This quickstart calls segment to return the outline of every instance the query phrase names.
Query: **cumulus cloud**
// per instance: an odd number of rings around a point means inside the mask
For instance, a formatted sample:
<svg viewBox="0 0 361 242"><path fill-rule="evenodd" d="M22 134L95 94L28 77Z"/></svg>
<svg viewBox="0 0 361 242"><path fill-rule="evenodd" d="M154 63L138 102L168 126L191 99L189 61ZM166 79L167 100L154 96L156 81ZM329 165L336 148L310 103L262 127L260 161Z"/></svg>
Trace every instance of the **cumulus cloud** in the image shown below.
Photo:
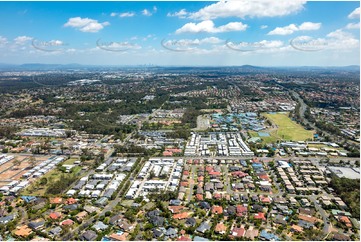
<svg viewBox="0 0 361 242"><path fill-rule="evenodd" d="M167 16L170 17L186 18L187 17L189 13L184 9L181 9L180 11L173 13L168 13Z"/></svg>
<svg viewBox="0 0 361 242"><path fill-rule="evenodd" d="M321 27L321 23L319 23L305 22L298 26L295 24L291 24L287 26L281 27L277 27L268 33L268 35L289 35L297 31L317 30Z"/></svg>
<svg viewBox="0 0 361 242"><path fill-rule="evenodd" d="M198 19L205 20L221 18L232 17L237 17L241 18L250 17L268 17L285 16L291 14L296 13L300 11L304 8L303 6L306 2L305 0L291 1L283 1L265 0L259 1L247 0L242 1L238 1L218 2L205 7L196 12L188 14L189 17L193 19Z"/></svg>
<svg viewBox="0 0 361 242"><path fill-rule="evenodd" d="M144 9L143 11L142 9L142 15L147 16L151 16L152 14L148 9Z"/></svg>
<svg viewBox="0 0 361 242"><path fill-rule="evenodd" d="M68 22L64 24L64 27L71 27L81 31L82 32L87 32L94 33L98 32L106 26L110 25L110 23L108 22L99 23L98 20L90 19L91 18L72 17L74 18L69 18Z"/></svg>
<svg viewBox="0 0 361 242"><path fill-rule="evenodd" d="M8 42L7 38L6 38L2 36L0 36L0 46L3 46L7 44Z"/></svg>
<svg viewBox="0 0 361 242"><path fill-rule="evenodd" d="M261 29L265 29L268 28L268 25L261 25L260 27Z"/></svg>
<svg viewBox="0 0 361 242"><path fill-rule="evenodd" d="M16 44L18 45L22 45L27 44L25 43L33 39L32 37L24 36L19 36L14 39L15 43Z"/></svg>
<svg viewBox="0 0 361 242"><path fill-rule="evenodd" d="M345 26L346 29L360 29L360 22L358 23L350 23Z"/></svg>
<svg viewBox="0 0 361 242"><path fill-rule="evenodd" d="M212 20L207 20L199 23L195 23L191 22L186 24L177 30L176 31L177 34L184 33L198 33L202 32L213 33L218 33L236 31L242 31L246 30L248 26L247 25L240 22L231 22L225 25L220 26L216 28Z"/></svg>
<svg viewBox="0 0 361 242"><path fill-rule="evenodd" d="M357 8L351 12L348 16L348 18L353 19L361 18L360 17L360 7Z"/></svg>
<svg viewBox="0 0 361 242"><path fill-rule="evenodd" d="M135 13L133 12L123 12L125 13L121 13L120 12L119 17L123 17L121 18L126 17L131 17L135 16Z"/></svg>

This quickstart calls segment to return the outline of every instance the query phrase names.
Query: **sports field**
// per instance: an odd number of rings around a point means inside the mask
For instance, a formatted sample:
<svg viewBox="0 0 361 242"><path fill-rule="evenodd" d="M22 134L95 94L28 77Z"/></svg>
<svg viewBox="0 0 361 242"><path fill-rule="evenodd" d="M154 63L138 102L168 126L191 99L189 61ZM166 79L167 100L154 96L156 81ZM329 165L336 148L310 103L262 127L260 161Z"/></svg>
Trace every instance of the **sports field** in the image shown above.
<svg viewBox="0 0 361 242"><path fill-rule="evenodd" d="M272 143L278 140L293 141L304 141L308 139L313 139L314 131L304 129L304 127L290 119L288 116L289 112L283 112L281 113L263 113L262 115L271 121L272 124L277 126L277 128L269 130L270 137L261 137L264 143ZM250 132L251 136L258 137L257 132Z"/></svg>

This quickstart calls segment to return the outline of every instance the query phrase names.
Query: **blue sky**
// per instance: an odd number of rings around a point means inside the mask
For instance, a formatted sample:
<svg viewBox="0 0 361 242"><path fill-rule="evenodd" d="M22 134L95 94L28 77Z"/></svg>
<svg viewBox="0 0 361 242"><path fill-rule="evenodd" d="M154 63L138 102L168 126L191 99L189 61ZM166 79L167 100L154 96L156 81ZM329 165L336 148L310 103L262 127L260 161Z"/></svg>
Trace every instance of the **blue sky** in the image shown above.
<svg viewBox="0 0 361 242"><path fill-rule="evenodd" d="M64 64L69 63L115 65L141 65L145 64L164 65L192 65L196 66L219 65L242 65L247 64L263 66L288 66L309 65L328 66L359 65L360 6L358 1L345 2L268 1L270 0L256 1L245 0L234 2L57 2L0 2L0 63L59 63Z"/></svg>

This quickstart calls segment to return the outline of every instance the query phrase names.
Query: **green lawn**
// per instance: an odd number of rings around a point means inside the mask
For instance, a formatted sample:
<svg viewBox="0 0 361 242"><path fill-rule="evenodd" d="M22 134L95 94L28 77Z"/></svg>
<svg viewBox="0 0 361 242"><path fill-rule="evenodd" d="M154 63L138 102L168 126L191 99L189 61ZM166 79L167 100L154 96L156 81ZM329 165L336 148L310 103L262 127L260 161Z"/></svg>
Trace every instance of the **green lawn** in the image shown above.
<svg viewBox="0 0 361 242"><path fill-rule="evenodd" d="M302 126L293 121L289 118L288 113L276 113L272 114L266 113L262 114L278 127L276 131L271 132L271 136L274 136L280 139L287 140L300 141L304 141L308 139L313 139L313 135L314 131L307 130Z"/></svg>
<svg viewBox="0 0 361 242"><path fill-rule="evenodd" d="M297 141L304 141L308 139L313 139L314 131L304 129L304 127L297 123L291 120L288 115L288 112L284 112L280 113L262 113L263 116L270 120L273 124L277 125L277 130L265 131L270 133L270 137L261 137L264 143L272 143L278 140ZM249 134L253 137L258 137L258 133L250 130Z"/></svg>
<svg viewBox="0 0 361 242"><path fill-rule="evenodd" d="M72 171L71 173L64 173L56 168L55 168L40 178L39 178L32 184L27 187L22 193L22 195L39 196L44 196L47 189L50 184L56 181L60 178L62 174L67 175L73 174L77 174L81 171L82 167L78 166L75 166ZM48 182L46 183L48 184L42 185L38 184L39 181L40 183L41 178L46 178Z"/></svg>

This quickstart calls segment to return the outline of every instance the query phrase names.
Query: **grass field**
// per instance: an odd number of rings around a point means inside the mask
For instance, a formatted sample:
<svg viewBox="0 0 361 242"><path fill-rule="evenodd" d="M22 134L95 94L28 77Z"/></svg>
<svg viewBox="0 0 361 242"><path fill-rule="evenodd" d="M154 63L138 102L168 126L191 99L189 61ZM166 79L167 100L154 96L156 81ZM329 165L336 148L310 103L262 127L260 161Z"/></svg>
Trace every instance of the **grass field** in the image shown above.
<svg viewBox="0 0 361 242"><path fill-rule="evenodd" d="M267 131L270 133L270 137L261 137L264 143L272 143L278 140L295 141L304 141L308 139L313 139L314 131L307 130L302 126L293 121L288 117L288 113L263 113L262 115L272 122L272 124L276 125L278 129ZM258 137L258 133L250 130L249 134L253 137Z"/></svg>
<svg viewBox="0 0 361 242"><path fill-rule="evenodd" d="M22 193L22 195L41 196L45 196L46 194L45 193L47 189L50 184L56 181L60 178L62 174L67 175L77 174L81 171L82 167L78 166L77 166L73 168L71 173L64 173L56 168L51 171L47 173L32 184L25 189ZM48 182L44 185L40 185L39 182L41 178L46 178Z"/></svg>

